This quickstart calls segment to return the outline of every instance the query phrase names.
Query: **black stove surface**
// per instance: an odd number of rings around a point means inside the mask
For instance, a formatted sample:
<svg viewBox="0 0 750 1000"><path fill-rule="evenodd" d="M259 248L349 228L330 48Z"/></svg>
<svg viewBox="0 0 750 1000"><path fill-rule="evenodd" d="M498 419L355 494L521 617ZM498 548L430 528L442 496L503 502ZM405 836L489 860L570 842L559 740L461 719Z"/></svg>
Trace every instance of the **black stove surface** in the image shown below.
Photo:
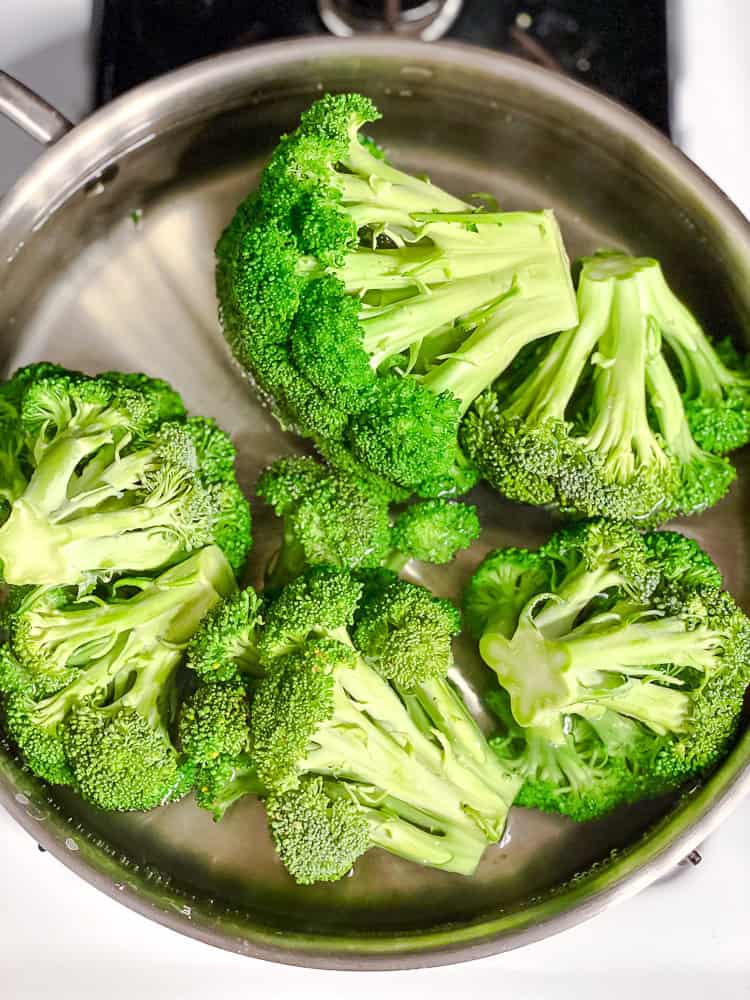
<svg viewBox="0 0 750 1000"><path fill-rule="evenodd" d="M464 0L460 14L444 37L517 54L566 73L601 90L627 104L662 130L668 131L669 123L665 0ZM274 39L326 32L314 0L95 0L97 32L96 101L99 106L139 83L206 55ZM379 6L362 0L359 7Z"/></svg>

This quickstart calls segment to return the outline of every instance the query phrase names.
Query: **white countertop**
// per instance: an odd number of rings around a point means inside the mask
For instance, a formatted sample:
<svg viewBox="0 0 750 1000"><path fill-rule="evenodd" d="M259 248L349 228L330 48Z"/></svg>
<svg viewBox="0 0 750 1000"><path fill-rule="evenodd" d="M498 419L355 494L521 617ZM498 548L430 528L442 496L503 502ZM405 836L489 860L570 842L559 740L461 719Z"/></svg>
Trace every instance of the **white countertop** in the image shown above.
<svg viewBox="0 0 750 1000"><path fill-rule="evenodd" d="M385 992L395 1000L430 996L436 1000L469 993L525 1000L624 1000L662 998L734 1000L750 997L750 800L701 848L705 860L696 868L686 868L590 922L528 948L481 962L441 969L398 973L331 973L274 966L225 953L171 932L124 908L86 884L48 854L40 854L33 840L0 810L0 1000L21 1000L52 996L64 1000L227 1000L243 993L274 996L274 1000L326 1000L340 991L356 990L359 1000L380 997ZM672 42L675 49L674 134L685 150L750 214L750 142L745 105L750 90L750 67L744 55L750 35L750 7L745 0L673 0ZM85 43L91 0L0 0L0 62L77 119L86 108ZM0 121L0 192L33 156L35 148L8 125Z"/></svg>

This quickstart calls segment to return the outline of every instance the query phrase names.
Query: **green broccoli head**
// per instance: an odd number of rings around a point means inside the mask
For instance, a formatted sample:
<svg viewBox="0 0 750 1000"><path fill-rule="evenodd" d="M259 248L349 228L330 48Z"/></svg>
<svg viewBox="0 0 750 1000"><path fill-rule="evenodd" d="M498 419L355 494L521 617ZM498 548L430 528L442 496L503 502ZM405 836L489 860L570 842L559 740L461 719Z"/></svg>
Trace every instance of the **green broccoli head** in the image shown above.
<svg viewBox="0 0 750 1000"><path fill-rule="evenodd" d="M261 672L257 644L258 630L262 620L262 602L253 589L250 587L231 595L210 610L202 621L187 647L187 665L205 683L230 681L242 675L258 676Z"/></svg>
<svg viewBox="0 0 750 1000"><path fill-rule="evenodd" d="M266 609L264 626L258 642L261 663L267 665L275 658L290 652L313 638L340 637L353 622L356 609L361 598L362 586L349 572L322 566L312 568L288 584Z"/></svg>
<svg viewBox="0 0 750 1000"><path fill-rule="evenodd" d="M747 419L747 377L726 367L692 316L669 290L657 261L607 251L581 261L578 289L579 325L545 341L541 350L525 356L478 400L462 425L461 444L487 480L511 499L533 504L556 504L565 512L638 522L644 527L711 507L726 493L735 475L732 465L718 456L746 441L749 429L738 426ZM714 427L727 428L712 435L710 413L715 419Z"/></svg>
<svg viewBox="0 0 750 1000"><path fill-rule="evenodd" d="M5 696L4 713L4 723L7 733L20 750L27 765L34 774L53 785L74 785L75 779L65 751L58 719L52 718L45 726L39 723L36 702L24 691L14 691Z"/></svg>
<svg viewBox="0 0 750 1000"><path fill-rule="evenodd" d="M249 738L249 702L247 688L239 679L198 686L183 702L179 710L177 736L180 749L192 761L199 764L210 763L222 756L236 757L246 748Z"/></svg>
<svg viewBox="0 0 750 1000"><path fill-rule="evenodd" d="M480 536L480 526L476 507L443 499L433 499L412 505L396 518L392 532L392 545L398 551L420 561L436 564L449 563L459 550L467 548Z"/></svg>
<svg viewBox="0 0 750 1000"><path fill-rule="evenodd" d="M274 658L273 667L261 681L254 698L251 725L253 751L260 779L268 788L284 790L296 786L301 765L318 730L334 717L334 671L341 666L348 667L354 663L354 650L334 639L320 638L308 642L293 651Z"/></svg>
<svg viewBox="0 0 750 1000"><path fill-rule="evenodd" d="M331 799L326 793L322 777L310 777L302 781L299 786L270 797L266 802L266 809L272 837L280 859L297 884L305 885L339 880L351 870L356 860L371 846L367 819L352 801L343 798Z"/></svg>
<svg viewBox="0 0 750 1000"><path fill-rule="evenodd" d="M552 580L552 565L541 553L515 548L505 548L488 554L480 564L470 580L464 593L463 608L465 623L470 633L477 639L491 626L493 630L510 637L515 630L520 614L531 598L549 588Z"/></svg>
<svg viewBox="0 0 750 1000"><path fill-rule="evenodd" d="M222 552L208 547L152 580L124 579L103 594L84 595L78 602L65 601L58 607L36 606L35 646L50 649L54 694L43 694L46 684L33 676L30 686L17 685L6 701L6 728L32 770L50 782L72 784L90 802L102 809L131 810L147 809L187 793L195 777L194 761L181 759L171 737L178 697L177 673L185 644L206 612L235 588L234 579ZM70 673L67 683L60 687L60 665ZM40 661L32 667L43 678L44 665ZM63 619L62 640L56 630L60 615Z"/></svg>
<svg viewBox="0 0 750 1000"><path fill-rule="evenodd" d="M263 472L256 487L257 494L272 505L276 513L284 519L284 533L282 546L275 556L267 576L267 585L272 589L282 586L311 566L324 565L355 569L361 566L376 565L387 556L390 546L390 525L387 503L377 495L371 496L355 481L342 474L321 466L312 459L299 457L279 460Z"/></svg>
<svg viewBox="0 0 750 1000"><path fill-rule="evenodd" d="M370 101L357 93L322 97L301 118L298 128L281 139L264 170L257 190L243 202L217 245L217 288L224 331L235 354L282 424L312 439L327 461L365 468L361 478L380 480L389 494L445 495L470 489L477 476L458 450L456 435L462 412L514 359L507 342L511 333L529 341L575 322L576 312L569 271L556 222L551 213L490 213L457 199L433 184L396 169L371 142L362 141L358 129L380 116Z"/></svg>
<svg viewBox="0 0 750 1000"><path fill-rule="evenodd" d="M0 530L0 553L5 581L17 585L81 585L93 578L156 570L212 542L224 545L235 569L240 569L250 542L249 510L228 467L228 443L210 422L162 419L181 412L170 387L142 376L85 376L76 372L42 370L40 376L25 378L18 405L29 474L25 489L13 499L8 517Z"/></svg>
<svg viewBox="0 0 750 1000"><path fill-rule="evenodd" d="M490 698L504 730L493 744L501 759L526 781L520 801L587 819L620 803L659 794L705 772L723 757L736 731L750 670L750 621L721 589L719 572L694 543L673 533L650 532L644 538L620 525L595 522L557 533L539 554L552 571L534 587L521 608L514 589L485 589L479 572L466 598L481 610L475 619L482 657L498 676L501 690ZM509 550L506 576L515 577L519 562L518 550ZM503 566L504 549L491 556L495 566Z"/></svg>
<svg viewBox="0 0 750 1000"><path fill-rule="evenodd" d="M110 811L145 811L173 800L185 793L184 780L178 757L166 729L153 725L147 717L135 708L126 707L116 711L108 711L92 706L71 713L63 728L62 739L65 755L73 770L78 788L83 797L99 808Z"/></svg>
<svg viewBox="0 0 750 1000"><path fill-rule="evenodd" d="M452 662L451 639L460 632L460 614L449 601L435 597L426 589L398 579L375 598L361 604L353 633L353 641L367 662L385 678L408 690L429 679L446 676Z"/></svg>

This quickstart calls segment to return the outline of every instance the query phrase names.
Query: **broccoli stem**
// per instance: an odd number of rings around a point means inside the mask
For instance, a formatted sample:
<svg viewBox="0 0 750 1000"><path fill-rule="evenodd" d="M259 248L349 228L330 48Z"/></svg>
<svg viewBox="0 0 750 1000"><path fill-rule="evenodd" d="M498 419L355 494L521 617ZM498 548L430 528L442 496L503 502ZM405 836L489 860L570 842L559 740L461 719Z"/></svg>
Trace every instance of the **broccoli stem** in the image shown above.
<svg viewBox="0 0 750 1000"><path fill-rule="evenodd" d="M448 677L441 677L423 681L411 697L418 703L433 732L447 736L450 755L455 755L457 764L475 779L470 781L457 769L448 771L450 778L468 792L471 788L470 807L475 818L489 839L494 842L502 836L507 813L519 789L520 783L500 763L497 757L491 752L479 727Z"/></svg>
<svg viewBox="0 0 750 1000"><path fill-rule="evenodd" d="M342 163L347 169L361 176L371 188L387 189L390 197L394 197L394 189L398 194L402 191L408 195L408 203L412 210L437 210L462 212L472 209L468 204L451 195L427 181L403 172L393 167L384 160L373 155L359 140L356 136L352 135L347 155ZM337 174L335 179L347 178L346 174Z"/></svg>
<svg viewBox="0 0 750 1000"><path fill-rule="evenodd" d="M680 683L667 673L644 664L672 663L709 672L715 668L721 644L720 637L705 627L689 630L681 619L667 617L655 620L630 622L607 630L580 629L551 642L540 633L527 608L512 639L486 632L480 641L481 658L496 672L501 683L510 695L513 717L523 726L558 724L561 713L580 710L582 706L618 707L619 711L639 719L658 731L673 731L677 720L685 718L687 696L669 688ZM628 685L624 679L618 684L613 674L625 678L654 678L669 687L652 684Z"/></svg>
<svg viewBox="0 0 750 1000"><path fill-rule="evenodd" d="M395 855L418 864L464 875L474 874L488 842L481 835L436 822L436 818L423 810L414 808L389 796L373 796L356 785L341 786L334 782L326 783L326 790L331 798L340 797L356 801L368 825L368 836L373 846L378 846Z"/></svg>
<svg viewBox="0 0 750 1000"><path fill-rule="evenodd" d="M474 825L464 808L461 793L441 773L435 773L413 754L408 752L352 703L350 696L337 685L334 691L334 721L317 729L314 743L302 765L302 770L377 786L391 796L419 809L430 802L430 811L458 829L471 830Z"/></svg>
<svg viewBox="0 0 750 1000"><path fill-rule="evenodd" d="M725 389L735 385L750 386L750 379L739 377L722 363L700 325L692 314L674 294L669 287L658 263L654 261L645 278L650 310L654 316L664 337L676 355L685 381L685 393L688 398L704 397L717 402L722 399Z"/></svg>
<svg viewBox="0 0 750 1000"><path fill-rule="evenodd" d="M448 392L460 401L460 410L463 414L475 399L504 372L523 347L559 328L566 329L576 323L577 313L573 292L557 273L550 276L541 265L538 270L517 277L518 281L503 299L488 311L487 317L451 356L430 370L422 380L423 384L436 394Z"/></svg>
<svg viewBox="0 0 750 1000"><path fill-rule="evenodd" d="M231 806L248 795L262 796L266 791L265 787L259 780L254 762L250 756L243 754L236 760L231 779L214 794L209 801L204 797L200 803L202 807L212 812L213 817L216 822L220 821Z"/></svg>
<svg viewBox="0 0 750 1000"><path fill-rule="evenodd" d="M361 314L361 326L364 332L363 347L371 358L371 367L376 368L392 355L401 353L414 344L418 344L433 331L469 312L497 301L501 297L507 295L512 283L513 276L504 271L495 272L452 282L377 310L375 316L367 316L372 307L366 307Z"/></svg>
<svg viewBox="0 0 750 1000"><path fill-rule="evenodd" d="M599 342L600 358L594 377L594 391L593 404L596 415L586 439L586 446L591 450L604 455L606 463L616 481L627 482L634 474L638 466L669 463L649 424L646 397L646 365L649 354L646 326L641 317L640 288L637 280L616 280L610 284L612 303L609 323L606 332Z"/></svg>
<svg viewBox="0 0 750 1000"><path fill-rule="evenodd" d="M661 433L668 449L674 453L684 466L704 454L693 438L686 417L681 395L667 363L662 354L658 353L649 360L646 371L649 392Z"/></svg>

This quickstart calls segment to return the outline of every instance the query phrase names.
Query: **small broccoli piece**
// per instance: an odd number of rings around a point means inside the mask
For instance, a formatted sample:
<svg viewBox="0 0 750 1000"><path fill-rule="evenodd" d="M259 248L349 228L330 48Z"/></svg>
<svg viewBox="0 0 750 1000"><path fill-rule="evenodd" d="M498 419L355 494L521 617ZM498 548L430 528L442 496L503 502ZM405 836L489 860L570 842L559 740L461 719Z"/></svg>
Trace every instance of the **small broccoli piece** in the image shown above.
<svg viewBox="0 0 750 1000"><path fill-rule="evenodd" d="M578 285L579 325L543 342L537 350L522 352L489 392L483 393L462 424L461 445L489 483L513 500L534 504L555 504L567 512L649 524L664 522L677 513L692 514L715 504L729 489L736 470L719 455L748 440L750 433L750 379L726 369L692 317L668 289L657 261L607 251L582 260ZM670 353L678 357L683 379L670 368ZM726 431L709 432L710 413Z"/></svg>
<svg viewBox="0 0 750 1000"><path fill-rule="evenodd" d="M382 567L399 572L411 558L434 563L449 562L458 550L469 546L480 531L475 508L451 501L436 499L413 504L391 522L388 501L341 471L322 466L309 457L279 459L262 473L256 487L257 494L268 502L284 522L283 544L267 569L266 583L269 590L281 587L312 565L330 565L361 572Z"/></svg>
<svg viewBox="0 0 750 1000"><path fill-rule="evenodd" d="M229 681L239 676L259 676L261 672L257 642L258 629L262 621L262 602L253 589L249 587L226 598L206 615L187 647L187 665L205 683Z"/></svg>
<svg viewBox="0 0 750 1000"><path fill-rule="evenodd" d="M192 761L199 764L210 763L223 756L235 757L247 747L249 736L249 705L247 689L241 681L233 680L198 686L183 702L179 710L177 736L180 749Z"/></svg>
<svg viewBox="0 0 750 1000"><path fill-rule="evenodd" d="M217 245L216 283L224 332L235 354L283 425L311 438L325 458L349 472L361 466L393 499L414 493L428 497L467 490L477 477L458 447L457 434L462 414L508 365L521 345L574 323L577 314L569 270L557 224L551 212L489 213L391 165L371 142L362 142L358 129L380 116L370 101L359 94L325 95L302 115L298 128L280 141L261 177L258 189L242 203Z"/></svg>
<svg viewBox="0 0 750 1000"><path fill-rule="evenodd" d="M249 509L237 486L227 456L231 445L214 424L199 419L183 420L180 400L166 384L140 375L87 377L82 374L44 366L24 377L18 404L29 478L22 492L12 500L9 516L0 529L0 560L5 581L15 585L81 585L92 577L157 570L206 545L214 543L224 546L235 570L240 569L250 542ZM163 415L180 413L180 420L163 420Z"/></svg>
<svg viewBox="0 0 750 1000"><path fill-rule="evenodd" d="M232 805L249 795L260 796L265 795L265 789L257 777L257 770L251 756L244 752L234 757L224 755L211 762L198 766L195 784L197 805L212 813L215 821L219 822Z"/></svg>
<svg viewBox="0 0 750 1000"><path fill-rule="evenodd" d="M372 847L380 847L391 853L420 864L440 868L450 864L452 870L472 870L476 863L476 844L459 831L433 832L434 820L428 815L385 798L375 789L327 780L317 776L302 779L298 787L270 797L266 802L270 829L281 861L298 884L305 885L339 880L350 872L358 858Z"/></svg>
<svg viewBox="0 0 750 1000"><path fill-rule="evenodd" d="M194 775L193 762L181 760L171 736L177 698L176 676L184 645L208 610L235 589L233 573L220 549L208 546L152 581L121 581L119 586L136 590L133 596L120 598L117 584L110 587L109 600L80 601L80 605L48 608L31 605L36 633L23 637L30 649L50 649L50 673L70 669L70 681L50 695L40 696L36 689L44 684L36 678L45 671L43 661L33 664L34 685L9 694L5 714L6 728L34 772L52 783L71 784L92 804L108 810L146 810L186 793ZM61 634L55 631L61 618L68 623Z"/></svg>
<svg viewBox="0 0 750 1000"><path fill-rule="evenodd" d="M450 562L459 550L467 548L480 536L480 525L475 507L442 499L435 499L411 505L395 519L392 531L392 547L404 555L426 563L441 564Z"/></svg>
<svg viewBox="0 0 750 1000"><path fill-rule="evenodd" d="M273 589L284 585L310 566L323 564L353 568L377 565L386 558L390 548L390 523L387 503L377 496L368 495L356 482L321 465L310 458L299 457L281 459L263 472L256 486L257 495L267 501L284 521L283 543L267 573L267 586Z"/></svg>
<svg viewBox="0 0 750 1000"><path fill-rule="evenodd" d="M630 526L596 520L556 533L538 554L499 549L482 565L467 591L466 602L482 657L495 673L501 686L488 700L503 726L492 745L504 763L525 780L518 802L586 819L605 813L618 804L658 795L710 770L726 752L735 733L750 672L750 622L720 587L721 575L695 543L672 532L651 532L643 536Z"/></svg>
<svg viewBox="0 0 750 1000"><path fill-rule="evenodd" d="M282 857L293 866L292 873L302 881L337 877L347 857L349 867L355 858L345 849L331 860L330 830L364 830L353 814L322 799L321 785L305 786L308 777L336 777L349 801L363 808L381 810L376 820L382 824L391 815L433 837L440 853L421 857L422 863L466 874L474 870L486 845L500 837L510 803L466 768L461 775L470 780L466 787L452 780L450 772L458 766L437 735L417 726L392 686L352 646L350 628L360 600L361 585L347 572L317 566L289 584L269 607L259 646L267 673L257 686L251 718L252 751L259 777L271 800L272 828ZM394 853L414 859L413 840L395 838L380 845ZM363 849L374 840L368 818L369 841L358 840ZM305 810L311 810L309 828L304 825ZM304 858L304 842L310 843L310 857Z"/></svg>

